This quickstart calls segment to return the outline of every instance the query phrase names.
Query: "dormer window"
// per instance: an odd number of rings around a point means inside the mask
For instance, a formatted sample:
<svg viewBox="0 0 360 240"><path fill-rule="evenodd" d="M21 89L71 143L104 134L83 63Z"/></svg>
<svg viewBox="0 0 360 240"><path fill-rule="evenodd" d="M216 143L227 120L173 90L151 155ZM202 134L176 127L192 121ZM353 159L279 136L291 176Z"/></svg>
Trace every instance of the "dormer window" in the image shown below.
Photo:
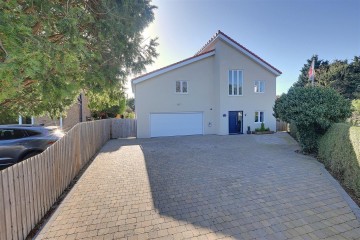
<svg viewBox="0 0 360 240"><path fill-rule="evenodd" d="M188 92L188 81L176 81L176 93L178 93L187 94Z"/></svg>

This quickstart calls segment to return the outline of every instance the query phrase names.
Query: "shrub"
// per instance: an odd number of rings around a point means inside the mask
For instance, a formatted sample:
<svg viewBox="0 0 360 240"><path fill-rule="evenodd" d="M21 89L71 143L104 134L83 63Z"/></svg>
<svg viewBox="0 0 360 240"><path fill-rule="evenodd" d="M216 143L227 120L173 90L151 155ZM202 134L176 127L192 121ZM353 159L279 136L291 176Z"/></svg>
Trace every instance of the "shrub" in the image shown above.
<svg viewBox="0 0 360 240"><path fill-rule="evenodd" d="M332 123L341 122L351 116L351 103L333 89L322 87L293 87L289 89L288 94L284 94L276 100L274 108L275 117L287 122L293 122L297 129L297 137L303 151L308 153L317 152L318 144L318 140L326 131L330 127Z"/></svg>
<svg viewBox="0 0 360 240"><path fill-rule="evenodd" d="M356 99L352 101L352 105L353 111L351 118L349 120L350 123L355 126L360 126L360 99Z"/></svg>
<svg viewBox="0 0 360 240"><path fill-rule="evenodd" d="M324 164L327 167L341 179L344 185L353 190L358 197L360 197L360 127L352 126L345 123L338 123L332 125L330 129L326 133L319 141L319 149L318 153L320 159Z"/></svg>
<svg viewBox="0 0 360 240"><path fill-rule="evenodd" d="M295 124L292 120L289 125L290 131L291 132L289 132L292 137L297 141L298 141L298 137L297 136L298 132Z"/></svg>
<svg viewBox="0 0 360 240"><path fill-rule="evenodd" d="M265 125L262 121L261 126L260 128L256 128L255 131L256 132L261 132L270 131L270 129L269 128L265 128Z"/></svg>

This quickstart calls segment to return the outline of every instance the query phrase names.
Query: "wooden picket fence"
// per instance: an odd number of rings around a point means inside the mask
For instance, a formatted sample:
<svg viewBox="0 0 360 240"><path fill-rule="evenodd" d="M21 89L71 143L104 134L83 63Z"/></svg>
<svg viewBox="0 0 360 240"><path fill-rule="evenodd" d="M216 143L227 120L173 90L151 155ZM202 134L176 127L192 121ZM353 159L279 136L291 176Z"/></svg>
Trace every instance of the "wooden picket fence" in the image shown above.
<svg viewBox="0 0 360 240"><path fill-rule="evenodd" d="M0 240L25 239L28 234L51 207L57 199L81 169L100 149L110 138L112 121L111 119L80 123L75 126L61 139L42 153L20 163L12 166L0 172Z"/></svg>

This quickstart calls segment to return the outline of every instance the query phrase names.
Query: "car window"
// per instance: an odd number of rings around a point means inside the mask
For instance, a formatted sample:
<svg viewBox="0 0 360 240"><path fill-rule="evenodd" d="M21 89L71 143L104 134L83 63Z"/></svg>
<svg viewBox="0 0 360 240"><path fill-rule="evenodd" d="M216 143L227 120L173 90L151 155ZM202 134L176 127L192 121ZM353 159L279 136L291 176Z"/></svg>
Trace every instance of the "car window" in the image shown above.
<svg viewBox="0 0 360 240"><path fill-rule="evenodd" d="M34 136L42 134L41 133L36 131L30 130L26 130L28 136Z"/></svg>
<svg viewBox="0 0 360 240"><path fill-rule="evenodd" d="M22 138L27 136L25 132L25 131L18 129L0 129L0 140L9 140Z"/></svg>

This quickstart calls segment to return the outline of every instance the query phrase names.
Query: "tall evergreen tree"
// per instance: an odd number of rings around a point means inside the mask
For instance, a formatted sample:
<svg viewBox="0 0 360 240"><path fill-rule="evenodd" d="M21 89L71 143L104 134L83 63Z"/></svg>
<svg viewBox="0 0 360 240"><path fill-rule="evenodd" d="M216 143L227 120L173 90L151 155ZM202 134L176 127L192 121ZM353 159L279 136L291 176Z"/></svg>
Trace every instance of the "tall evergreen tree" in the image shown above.
<svg viewBox="0 0 360 240"><path fill-rule="evenodd" d="M0 0L0 114L13 113L28 115L38 115L47 112L53 117L59 116L73 103L80 91L87 93L90 98L90 102L96 101L97 97L104 92L109 93L113 89L118 94L106 94L102 101L107 104L118 103L120 99L114 99L122 96L123 86L129 73L138 73L145 69L146 65L152 63L157 54L155 48L157 44L156 39L151 39L144 43L141 33L155 17L153 11L156 7L150 4L150 0L92 0L50 1L35 0L29 1L7 0Z"/></svg>
<svg viewBox="0 0 360 240"><path fill-rule="evenodd" d="M319 61L318 56L314 56L315 60L315 85L320 86L324 86L329 87L334 89L343 96L348 99L353 99L360 98L360 57L355 56L352 62L348 63L348 60L335 60L330 63L328 61L320 60ZM308 71L311 65L312 59L308 59L302 70L297 82L292 86L298 87L302 87L309 86L312 84L308 79Z"/></svg>
<svg viewBox="0 0 360 240"><path fill-rule="evenodd" d="M328 61L324 60L320 60L318 57L318 55L313 55L313 57L309 59L307 59L307 62L300 71L300 74L298 78L298 81L293 84L294 87L301 87L310 86L311 84L311 82L309 80L308 72L311 66L313 58L315 60L314 65L315 70L318 69L321 67L322 68L328 66ZM316 71L314 80L316 86L317 78L317 73Z"/></svg>
<svg viewBox="0 0 360 240"><path fill-rule="evenodd" d="M352 59L354 60L349 64L347 73L346 77L346 81L348 82L347 90L348 98L353 99L360 99L360 56L356 56Z"/></svg>

